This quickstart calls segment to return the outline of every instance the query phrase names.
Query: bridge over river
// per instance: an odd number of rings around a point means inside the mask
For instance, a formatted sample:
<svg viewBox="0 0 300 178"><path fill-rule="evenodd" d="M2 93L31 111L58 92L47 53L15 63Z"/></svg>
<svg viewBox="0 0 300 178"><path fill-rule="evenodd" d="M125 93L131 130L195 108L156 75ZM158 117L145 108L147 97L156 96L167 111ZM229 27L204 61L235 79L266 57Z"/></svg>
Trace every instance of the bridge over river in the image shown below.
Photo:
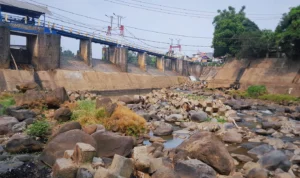
<svg viewBox="0 0 300 178"><path fill-rule="evenodd" d="M92 43L96 43L104 45L103 52L103 58L119 67L122 72L128 72L128 51L138 52L138 61L139 67L143 70L147 70L146 59L148 54L156 57L156 66L160 71L171 70L182 74L184 69L185 62L180 58L169 56L162 52L148 48L146 48L122 41L117 40L107 36L103 36L98 34L69 27L60 21L56 22L52 22L46 21L46 15L51 15L51 12L45 7L16 0L0 0L0 7L0 68L9 68L12 59L14 63L21 61L25 61L33 65L36 70L47 70L56 69L60 67L61 36L72 38L80 40L79 51L78 55L88 66L92 66ZM15 59L10 48L10 35L26 36L26 50L28 51L26 55L17 55L20 56L26 56L26 59L19 58Z"/></svg>

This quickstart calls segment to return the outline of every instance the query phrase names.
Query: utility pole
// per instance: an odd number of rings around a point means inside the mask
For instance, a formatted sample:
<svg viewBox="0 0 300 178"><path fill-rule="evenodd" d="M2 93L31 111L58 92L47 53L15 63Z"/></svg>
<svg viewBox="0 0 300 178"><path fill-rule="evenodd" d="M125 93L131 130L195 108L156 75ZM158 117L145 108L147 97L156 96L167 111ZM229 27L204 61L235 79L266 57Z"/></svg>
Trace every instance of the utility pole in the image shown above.
<svg viewBox="0 0 300 178"><path fill-rule="evenodd" d="M117 17L118 21L118 27L120 31L120 36L124 36L124 30L125 28L123 24L122 26L122 19L126 18L120 15L116 15L114 12L113 15Z"/></svg>
<svg viewBox="0 0 300 178"><path fill-rule="evenodd" d="M180 49L178 50L181 51L181 47L180 43L181 39L175 39L177 40L177 44L175 45L173 45L173 39L169 39L171 40L171 42L169 50L169 54L172 54L173 53L173 49L176 48Z"/></svg>
<svg viewBox="0 0 300 178"><path fill-rule="evenodd" d="M106 34L107 36L111 36L112 26L113 28L113 22L114 16L112 16L104 15L109 18L110 18L110 23L111 23L109 27L108 25L107 33Z"/></svg>

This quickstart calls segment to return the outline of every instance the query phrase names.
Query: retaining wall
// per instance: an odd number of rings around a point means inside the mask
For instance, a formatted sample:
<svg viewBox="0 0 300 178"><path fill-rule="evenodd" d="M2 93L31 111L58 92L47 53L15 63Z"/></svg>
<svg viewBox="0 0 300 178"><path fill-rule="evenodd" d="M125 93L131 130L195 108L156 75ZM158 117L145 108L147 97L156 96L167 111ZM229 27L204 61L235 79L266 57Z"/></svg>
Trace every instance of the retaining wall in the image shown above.
<svg viewBox="0 0 300 178"><path fill-rule="evenodd" d="M106 91L119 90L128 90L162 88L177 85L186 81L186 77L178 76L156 76L136 74L124 73L108 73L92 71L75 71L63 70L43 71L39 71L35 73L31 71L19 71L6 69L2 69L0 72L0 90L14 90L16 85L22 82L36 81L41 84L44 88L48 89L52 89L63 86L69 91L82 90Z"/></svg>

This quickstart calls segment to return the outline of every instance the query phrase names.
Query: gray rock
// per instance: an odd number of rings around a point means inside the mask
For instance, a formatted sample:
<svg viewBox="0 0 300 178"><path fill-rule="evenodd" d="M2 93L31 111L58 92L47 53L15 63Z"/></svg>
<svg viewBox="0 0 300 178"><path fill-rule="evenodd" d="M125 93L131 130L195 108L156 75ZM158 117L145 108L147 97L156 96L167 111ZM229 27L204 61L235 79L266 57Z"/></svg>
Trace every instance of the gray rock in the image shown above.
<svg viewBox="0 0 300 178"><path fill-rule="evenodd" d="M20 132L24 132L22 131L26 130L26 122L21 122L16 124L12 127L12 131L15 133Z"/></svg>
<svg viewBox="0 0 300 178"><path fill-rule="evenodd" d="M128 156L131 152L134 146L134 141L132 137L128 136L121 136L111 132L97 132L93 134L92 135L93 139L96 141L97 145L96 149L96 153L97 157L112 157L116 154L123 156Z"/></svg>
<svg viewBox="0 0 300 178"><path fill-rule="evenodd" d="M255 169L250 170L248 174L247 173L246 178L268 178L268 174L266 170L258 168L253 168Z"/></svg>
<svg viewBox="0 0 300 178"><path fill-rule="evenodd" d="M19 153L34 152L41 151L43 148L43 144L33 139L32 137L25 135L19 134L21 135L15 135L9 139L9 140L5 146L5 150L10 153Z"/></svg>
<svg viewBox="0 0 300 178"><path fill-rule="evenodd" d="M73 130L81 130L82 128L79 122L69 122L65 123L62 127L61 125L61 128L57 131L58 132L51 137L55 137L55 136L68 131Z"/></svg>
<svg viewBox="0 0 300 178"><path fill-rule="evenodd" d="M34 155L24 154L20 154L22 155L18 155L14 156L13 160L17 161L18 160L24 162L26 162L31 161L35 159L35 156Z"/></svg>
<svg viewBox="0 0 300 178"><path fill-rule="evenodd" d="M37 115L32 111L27 109L23 109L20 107L8 107L6 111L8 115L12 116L14 117L20 121L22 121L29 118L33 118Z"/></svg>
<svg viewBox="0 0 300 178"><path fill-rule="evenodd" d="M261 156L274 150L275 149L271 146L267 144L263 144L258 146L257 146L248 151L249 154L253 154L259 156Z"/></svg>
<svg viewBox="0 0 300 178"><path fill-rule="evenodd" d="M29 118L27 119L26 119L22 122L25 122L27 126L33 124L34 123L36 119L34 118Z"/></svg>
<svg viewBox="0 0 300 178"><path fill-rule="evenodd" d="M214 178L216 177L216 173L213 168L212 168L206 164L200 161L195 159L190 159L192 160L181 160L176 163L174 169L177 174L182 177L187 178Z"/></svg>
<svg viewBox="0 0 300 178"><path fill-rule="evenodd" d="M172 125L164 122L157 122L159 123L154 123L154 125L155 129L153 131L154 135L159 136L164 136L171 135L173 131L173 129Z"/></svg>
<svg viewBox="0 0 300 178"><path fill-rule="evenodd" d="M168 122L174 122L183 120L183 116L180 114L172 114L168 116L164 119Z"/></svg>
<svg viewBox="0 0 300 178"><path fill-rule="evenodd" d="M286 155L281 151L277 150L274 150L270 152L265 154L260 158L258 162L260 163L262 167L267 169L269 170L273 170L273 171L277 169L278 168L282 169L282 170L287 172L290 168L291 167L291 163Z"/></svg>
<svg viewBox="0 0 300 178"><path fill-rule="evenodd" d="M280 123L276 122L262 122L262 128L265 129L273 129L277 130L280 129L281 125Z"/></svg>
<svg viewBox="0 0 300 178"><path fill-rule="evenodd" d="M206 113L202 111L198 111L197 113L193 113L191 116L191 120L195 122L203 122L207 121L208 117L207 113Z"/></svg>
<svg viewBox="0 0 300 178"><path fill-rule="evenodd" d="M62 158L63 157L66 150L71 150L75 148L75 146L78 142L93 145L91 146L96 147L97 144L93 138L93 137L87 134L80 130L76 129L75 130L71 130L60 134L55 137L50 141L48 142L39 158L42 161L46 164L50 166L54 166L53 165L58 158Z"/></svg>
<svg viewBox="0 0 300 178"><path fill-rule="evenodd" d="M0 178L2 174L5 174L9 172L22 166L24 163L20 161L0 161Z"/></svg>
<svg viewBox="0 0 300 178"><path fill-rule="evenodd" d="M212 167L219 173L224 175L228 175L234 171L235 169L234 161L223 142L212 133L202 131L204 132L198 132L194 134L188 139L183 142L175 150L176 154L174 158L175 162L177 160L191 158L200 160Z"/></svg>
<svg viewBox="0 0 300 178"><path fill-rule="evenodd" d="M77 172L76 178L93 178L93 174L88 170L84 168L79 168Z"/></svg>
<svg viewBox="0 0 300 178"><path fill-rule="evenodd" d="M242 135L235 130L233 129L232 129L228 131L223 135L223 141L229 143L241 143L242 141Z"/></svg>
<svg viewBox="0 0 300 178"><path fill-rule="evenodd" d="M71 118L72 113L70 109L65 107L63 107L58 109L57 109L54 114L54 119L61 122L65 122L70 120Z"/></svg>
<svg viewBox="0 0 300 178"><path fill-rule="evenodd" d="M12 127L16 124L20 122L15 118L13 117L3 116L1 117L0 118L0 135L4 135L9 133L12 132Z"/></svg>
<svg viewBox="0 0 300 178"><path fill-rule="evenodd" d="M113 161L109 169L113 174L122 176L123 177L131 177L132 172L133 174L134 167L133 160L129 158L126 158L122 156L116 154L113 159Z"/></svg>

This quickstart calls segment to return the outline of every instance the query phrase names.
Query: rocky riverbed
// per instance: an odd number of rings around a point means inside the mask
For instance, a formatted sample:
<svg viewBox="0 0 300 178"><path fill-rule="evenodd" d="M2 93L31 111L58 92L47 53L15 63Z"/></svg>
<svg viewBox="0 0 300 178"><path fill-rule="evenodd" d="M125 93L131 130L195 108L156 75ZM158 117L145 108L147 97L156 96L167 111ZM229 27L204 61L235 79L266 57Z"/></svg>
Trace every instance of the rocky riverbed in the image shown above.
<svg viewBox="0 0 300 178"><path fill-rule="evenodd" d="M16 106L6 107L6 115L0 117L0 177L8 178L13 177L33 177L93 178L127 177L150 178L212 178L216 177L225 178L293 178L300 177L300 107L295 104L280 105L264 101L245 99L227 94L227 92L216 90L206 90L202 84L194 83L187 84L166 89L156 90L144 95L109 97L87 92L67 92L62 88L47 92L36 89L35 85L19 86L20 90L26 94L16 96ZM67 101L75 102L79 100L96 100L97 107L104 107L112 116L118 106L125 106L138 115L144 117L146 130L142 134L131 136L115 128L106 128L98 123L83 125L76 121L71 120L72 110L62 104ZM40 117L44 117L58 126L50 132L48 141L27 135L25 130ZM50 108L32 109L32 106L38 103L46 104Z"/></svg>

